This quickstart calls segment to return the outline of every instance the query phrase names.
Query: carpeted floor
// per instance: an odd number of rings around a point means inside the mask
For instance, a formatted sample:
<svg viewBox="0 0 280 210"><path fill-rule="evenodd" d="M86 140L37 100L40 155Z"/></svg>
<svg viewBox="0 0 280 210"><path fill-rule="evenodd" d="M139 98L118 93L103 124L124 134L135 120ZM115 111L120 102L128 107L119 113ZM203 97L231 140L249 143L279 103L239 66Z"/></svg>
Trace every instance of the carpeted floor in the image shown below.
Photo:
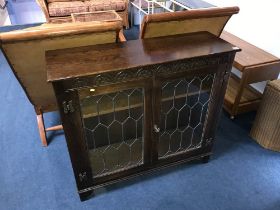
<svg viewBox="0 0 280 210"><path fill-rule="evenodd" d="M234 121L230 120L227 115L223 113L217 133L216 144L214 148L214 154L209 164L202 164L196 162L166 169L151 175L147 175L98 190L96 197L84 202L80 202L76 189L75 183L63 132L56 132L49 135L51 141L48 148L41 147L34 110L14 76L2 54L0 53L0 195L0 209L7 210L19 209L23 210L58 210L71 209L75 210L86 209L115 209L126 210L143 209L202 210L280 210L280 153L273 152L263 149L250 138L248 134L254 118L254 113L242 115ZM48 125L53 125L59 122L59 117L57 113L46 114ZM132 39L137 37L133 34L126 34Z"/></svg>

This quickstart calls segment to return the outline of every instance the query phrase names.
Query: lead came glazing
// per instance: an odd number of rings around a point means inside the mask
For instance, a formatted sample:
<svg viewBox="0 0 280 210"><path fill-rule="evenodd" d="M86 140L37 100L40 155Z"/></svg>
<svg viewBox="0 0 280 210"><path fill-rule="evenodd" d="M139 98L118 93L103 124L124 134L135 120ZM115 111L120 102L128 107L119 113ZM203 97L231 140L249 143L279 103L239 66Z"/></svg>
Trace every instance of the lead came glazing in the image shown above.
<svg viewBox="0 0 280 210"><path fill-rule="evenodd" d="M206 118L211 90L214 79L213 73L206 76L196 77L189 79L181 79L167 82L162 85L161 112L160 117L160 134L158 146L158 154L160 160L171 156L199 148L201 147L204 124Z"/></svg>
<svg viewBox="0 0 280 210"><path fill-rule="evenodd" d="M100 177L138 166L143 164L143 145L144 95L144 90L141 88L136 88L100 95L91 95L87 96L81 100L81 108L86 136L86 140L89 152L89 156L94 177Z"/></svg>

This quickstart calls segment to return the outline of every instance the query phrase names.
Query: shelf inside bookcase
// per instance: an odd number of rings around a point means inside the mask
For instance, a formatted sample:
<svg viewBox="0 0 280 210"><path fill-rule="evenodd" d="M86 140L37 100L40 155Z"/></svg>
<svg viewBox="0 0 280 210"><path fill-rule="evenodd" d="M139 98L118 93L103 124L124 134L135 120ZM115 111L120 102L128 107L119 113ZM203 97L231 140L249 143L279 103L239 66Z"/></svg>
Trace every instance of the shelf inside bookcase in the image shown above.
<svg viewBox="0 0 280 210"><path fill-rule="evenodd" d="M115 112L119 112L130 109L135 109L143 106L143 103L132 103L128 105L126 98L120 101L118 107L113 108L112 103L109 102L103 105L102 111L97 111L91 101L89 95L88 99L83 101L82 111L83 115L83 118L88 118L109 114ZM198 91L182 94L180 94L173 97L173 96L166 97L162 98L161 102L165 102L173 100L173 99L178 100L196 95L205 93L209 91L209 89L205 89L203 90ZM137 101L135 100L132 97L132 101Z"/></svg>

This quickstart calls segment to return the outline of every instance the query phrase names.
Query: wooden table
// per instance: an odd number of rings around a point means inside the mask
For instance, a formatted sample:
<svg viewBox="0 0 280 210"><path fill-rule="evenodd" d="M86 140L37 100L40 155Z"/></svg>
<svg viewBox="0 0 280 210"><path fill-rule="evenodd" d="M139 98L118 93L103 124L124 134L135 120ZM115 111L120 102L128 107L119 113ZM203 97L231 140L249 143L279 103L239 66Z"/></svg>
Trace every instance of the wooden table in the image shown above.
<svg viewBox="0 0 280 210"><path fill-rule="evenodd" d="M204 32L193 34L186 34L173 36L130 41L122 43L99 45L52 51L46 52L47 73L48 81L52 82L56 95L78 189L81 200L86 199L96 188L123 180L154 170L196 159L207 162L211 154L217 125L232 64L235 54L239 49L209 33Z"/></svg>
<svg viewBox="0 0 280 210"><path fill-rule="evenodd" d="M257 109L261 100L262 94L250 86L248 85L255 83L264 81L277 79L280 71L280 59L261 49L231 34L225 31L221 34L221 38L239 47L242 51L237 53L234 62L233 66L242 74L240 78L232 74L231 78L230 78L225 97L224 106L225 110L230 114L232 119L234 119L235 115Z"/></svg>

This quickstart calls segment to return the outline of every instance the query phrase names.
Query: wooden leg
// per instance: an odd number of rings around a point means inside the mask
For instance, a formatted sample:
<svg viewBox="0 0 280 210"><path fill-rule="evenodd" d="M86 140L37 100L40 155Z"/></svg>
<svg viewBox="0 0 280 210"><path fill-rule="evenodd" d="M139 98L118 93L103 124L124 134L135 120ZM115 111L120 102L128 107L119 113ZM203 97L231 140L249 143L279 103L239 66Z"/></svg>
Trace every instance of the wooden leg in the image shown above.
<svg viewBox="0 0 280 210"><path fill-rule="evenodd" d="M206 156L205 156L201 158L202 163L208 163L210 159L210 155Z"/></svg>
<svg viewBox="0 0 280 210"><path fill-rule="evenodd" d="M37 120L39 132L41 140L43 146L48 146L46 135L46 132L44 124L43 114L37 114Z"/></svg>
<svg viewBox="0 0 280 210"><path fill-rule="evenodd" d="M94 190L91 190L86 192L80 193L79 192L80 199L81 201L85 201L85 200L89 199L89 198L94 196Z"/></svg>
<svg viewBox="0 0 280 210"><path fill-rule="evenodd" d="M122 29L119 33L119 37L118 37L120 42L125 42L126 40L126 39L123 33L123 31Z"/></svg>

